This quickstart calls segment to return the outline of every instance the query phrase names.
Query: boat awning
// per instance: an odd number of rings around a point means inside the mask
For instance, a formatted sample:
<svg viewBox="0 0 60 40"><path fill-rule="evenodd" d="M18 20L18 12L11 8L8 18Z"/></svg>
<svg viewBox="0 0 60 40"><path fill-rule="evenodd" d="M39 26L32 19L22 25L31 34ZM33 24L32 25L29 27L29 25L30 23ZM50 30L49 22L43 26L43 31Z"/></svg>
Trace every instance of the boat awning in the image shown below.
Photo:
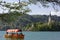
<svg viewBox="0 0 60 40"><path fill-rule="evenodd" d="M21 32L21 30L19 29L9 29L5 32Z"/></svg>

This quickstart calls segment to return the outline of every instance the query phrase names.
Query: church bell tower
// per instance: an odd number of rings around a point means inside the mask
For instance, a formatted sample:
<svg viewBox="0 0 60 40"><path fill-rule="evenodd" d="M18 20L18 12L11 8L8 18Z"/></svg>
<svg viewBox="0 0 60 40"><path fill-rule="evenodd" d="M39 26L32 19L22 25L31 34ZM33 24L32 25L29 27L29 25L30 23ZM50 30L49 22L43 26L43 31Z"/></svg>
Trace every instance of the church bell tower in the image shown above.
<svg viewBox="0 0 60 40"><path fill-rule="evenodd" d="M52 20L51 19L51 12L49 15L48 22L48 26L50 24Z"/></svg>

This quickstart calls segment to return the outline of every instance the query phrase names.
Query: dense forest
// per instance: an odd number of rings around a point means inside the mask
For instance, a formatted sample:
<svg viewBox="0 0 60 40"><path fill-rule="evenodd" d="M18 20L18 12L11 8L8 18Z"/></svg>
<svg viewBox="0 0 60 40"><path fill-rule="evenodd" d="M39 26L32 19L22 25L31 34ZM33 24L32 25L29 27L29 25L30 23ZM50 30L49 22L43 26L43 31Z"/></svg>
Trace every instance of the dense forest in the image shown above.
<svg viewBox="0 0 60 40"><path fill-rule="evenodd" d="M60 31L60 16L53 15L51 16L51 20L53 20L53 22L50 23L50 24L48 25L48 19L49 19L49 15L28 15L28 14L3 14L3 15L6 15L5 17L2 17L2 19L0 18L0 30L6 30L11 28L18 28L24 30L24 31ZM1 13L0 15L2 15ZM4 19L4 20L1 20ZM16 16L18 16L16 17ZM11 17L10 16L11 16ZM9 18L10 17L10 18ZM32 27L33 26L33 27Z"/></svg>

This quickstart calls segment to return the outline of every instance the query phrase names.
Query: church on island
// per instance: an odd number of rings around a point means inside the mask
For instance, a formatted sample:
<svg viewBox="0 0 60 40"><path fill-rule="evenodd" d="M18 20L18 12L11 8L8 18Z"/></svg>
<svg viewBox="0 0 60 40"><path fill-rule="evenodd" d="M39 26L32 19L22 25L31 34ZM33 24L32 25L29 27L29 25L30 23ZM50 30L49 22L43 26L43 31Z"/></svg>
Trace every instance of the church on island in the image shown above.
<svg viewBox="0 0 60 40"><path fill-rule="evenodd" d="M49 25L53 22L56 20L53 20L51 12L48 17L48 25Z"/></svg>

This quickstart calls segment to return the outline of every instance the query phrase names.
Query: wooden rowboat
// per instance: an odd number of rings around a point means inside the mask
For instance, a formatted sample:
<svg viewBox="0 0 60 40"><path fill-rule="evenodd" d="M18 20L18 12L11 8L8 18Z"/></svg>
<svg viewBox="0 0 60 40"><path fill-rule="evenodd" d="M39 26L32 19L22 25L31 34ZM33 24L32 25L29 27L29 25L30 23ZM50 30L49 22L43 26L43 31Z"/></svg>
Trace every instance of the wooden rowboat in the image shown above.
<svg viewBox="0 0 60 40"><path fill-rule="evenodd" d="M18 29L9 29L5 32L7 33L3 36L6 38L17 38L24 39L24 33L23 35L22 30Z"/></svg>

